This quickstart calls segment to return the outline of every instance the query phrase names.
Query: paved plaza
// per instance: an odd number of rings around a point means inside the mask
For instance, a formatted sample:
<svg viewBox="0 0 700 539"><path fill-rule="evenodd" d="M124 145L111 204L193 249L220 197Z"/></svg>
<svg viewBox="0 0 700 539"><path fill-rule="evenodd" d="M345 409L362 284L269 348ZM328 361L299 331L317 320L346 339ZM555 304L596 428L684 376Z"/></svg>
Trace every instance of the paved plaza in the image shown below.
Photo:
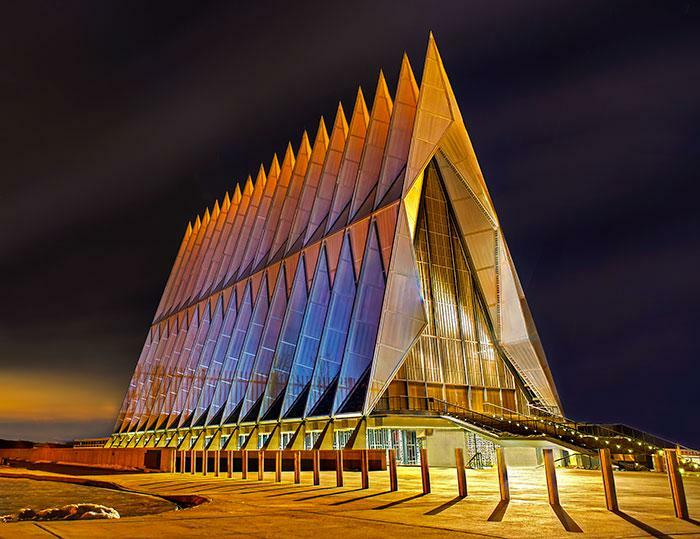
<svg viewBox="0 0 700 539"><path fill-rule="evenodd" d="M134 491L163 495L200 494L211 501L198 507L143 517L125 518L115 521L17 523L0 526L0 537L169 537L214 535L221 536L277 537L397 537L401 536L442 537L448 534L460 537L563 537L578 533L591 537L700 537L700 508L700 477L685 475L685 488L688 497L691 521L675 519L667 475L648 472L615 472L620 508L620 513L607 512L599 471L557 469L561 506L553 509L548 502L543 468L509 468L511 500L507 505L500 502L496 470L468 470L468 498L458 499L455 469L430 468L432 492L423 496L419 469L403 467L398 469L399 491L390 493L388 473L370 472L370 489L360 489L360 473L345 472L345 487L335 487L335 472L322 472L319 486L312 485L312 472L302 472L302 484L294 485L292 472L283 472L282 483L274 483L274 473L266 472L265 480L232 478L170 473L91 475L88 479L110 481ZM48 472L29 471L13 468L2 472L51 476Z"/></svg>

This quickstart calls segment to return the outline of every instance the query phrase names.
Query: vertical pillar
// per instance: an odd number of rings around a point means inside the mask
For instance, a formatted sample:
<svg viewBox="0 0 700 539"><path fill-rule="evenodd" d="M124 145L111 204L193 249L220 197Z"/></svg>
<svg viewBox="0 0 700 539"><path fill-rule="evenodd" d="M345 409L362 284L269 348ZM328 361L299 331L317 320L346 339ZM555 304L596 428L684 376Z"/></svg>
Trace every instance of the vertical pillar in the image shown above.
<svg viewBox="0 0 700 539"><path fill-rule="evenodd" d="M396 456L396 449L388 449L388 464L390 487L390 491L397 491L398 489L397 467Z"/></svg>
<svg viewBox="0 0 700 539"><path fill-rule="evenodd" d="M496 447L497 466L501 501L509 501L510 499L509 485L507 472L507 468L502 447Z"/></svg>
<svg viewBox="0 0 700 539"><path fill-rule="evenodd" d="M459 497L463 498L468 496L467 489L467 481L464 462L463 449L461 448L455 448L456 469Z"/></svg>
<svg viewBox="0 0 700 539"><path fill-rule="evenodd" d="M343 451L344 450L340 449L336 451L336 462L335 466L336 472L336 483L337 487L343 487L344 483L343 470L344 463L343 458Z"/></svg>
<svg viewBox="0 0 700 539"><path fill-rule="evenodd" d="M312 454L313 466L313 485L320 485L320 450L313 450Z"/></svg>
<svg viewBox="0 0 700 539"><path fill-rule="evenodd" d="M610 450L608 448L599 449L599 457L602 476L607 509L610 511L618 511L619 507L618 504L616 491L612 466Z"/></svg>
<svg viewBox="0 0 700 539"><path fill-rule="evenodd" d="M233 454L232 450L228 450L227 452L226 450L227 462L227 476L228 478L232 478L233 465Z"/></svg>
<svg viewBox="0 0 700 539"><path fill-rule="evenodd" d="M241 452L241 479L246 480L248 477L248 450L243 449Z"/></svg>
<svg viewBox="0 0 700 539"><path fill-rule="evenodd" d="M176 461L177 457L177 452L176 450L172 450L170 451L171 461L170 470L168 470L172 473L176 473L177 471L177 465Z"/></svg>
<svg viewBox="0 0 700 539"><path fill-rule="evenodd" d="M180 456L180 473L184 475L186 468L186 452L185 450L181 450L180 452L179 450Z"/></svg>
<svg viewBox="0 0 700 539"><path fill-rule="evenodd" d="M214 453L214 475L215 477L219 477L220 473L220 450L215 450Z"/></svg>
<svg viewBox="0 0 700 539"><path fill-rule="evenodd" d="M361 464L361 489L369 489L369 474L368 453L368 449L362 449L360 454Z"/></svg>
<svg viewBox="0 0 700 539"><path fill-rule="evenodd" d="M208 470L208 453L207 449L203 449L202 452L202 475L206 477Z"/></svg>
<svg viewBox="0 0 700 539"><path fill-rule="evenodd" d="M680 473L677 453L675 449L664 449L667 472L669 480L673 501L676 518L687 520L689 519L689 514L685 492L682 477Z"/></svg>
<svg viewBox="0 0 700 539"><path fill-rule="evenodd" d="M264 449L263 451L262 449L258 451L258 480L261 481L264 479Z"/></svg>
<svg viewBox="0 0 700 539"><path fill-rule="evenodd" d="M554 458L552 449L543 449L544 464L548 494L548 500L551 506L556 506L560 505Z"/></svg>
<svg viewBox="0 0 700 539"><path fill-rule="evenodd" d="M428 457L426 448L420 448L420 466L421 470L422 490L424 495L431 492L430 480L429 469Z"/></svg>
<svg viewBox="0 0 700 539"><path fill-rule="evenodd" d="M275 453L275 482L282 482L282 451L278 450Z"/></svg>
<svg viewBox="0 0 700 539"><path fill-rule="evenodd" d="M664 460L662 456L656 452L652 455L653 469L654 472L663 473L667 470L665 470Z"/></svg>
<svg viewBox="0 0 700 539"><path fill-rule="evenodd" d="M193 476L196 472L196 450L191 448L190 452L191 456L190 461L191 466L190 467L190 472Z"/></svg>
<svg viewBox="0 0 700 539"><path fill-rule="evenodd" d="M294 472L294 483L299 484L301 479L300 475L301 467L301 451L297 450L293 452Z"/></svg>

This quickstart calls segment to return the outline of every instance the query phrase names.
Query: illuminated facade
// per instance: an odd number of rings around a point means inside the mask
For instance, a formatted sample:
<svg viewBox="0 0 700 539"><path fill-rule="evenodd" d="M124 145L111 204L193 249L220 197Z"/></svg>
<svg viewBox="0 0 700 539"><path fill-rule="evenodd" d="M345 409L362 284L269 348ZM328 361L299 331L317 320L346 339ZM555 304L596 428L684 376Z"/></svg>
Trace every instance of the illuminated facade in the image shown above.
<svg viewBox="0 0 700 539"><path fill-rule="evenodd" d="M248 448L352 447L397 445L406 455L406 463L427 430L457 428L435 410L447 406L466 411L528 414L532 408L560 414L560 402L500 225L434 40L431 35L419 89L407 58L403 58L396 93L392 96L381 73L370 111L360 89L349 121L340 105L329 136L322 118L312 145L305 132L295 154L290 144L280 164L276 156L252 178L188 226L108 445L115 447Z"/></svg>

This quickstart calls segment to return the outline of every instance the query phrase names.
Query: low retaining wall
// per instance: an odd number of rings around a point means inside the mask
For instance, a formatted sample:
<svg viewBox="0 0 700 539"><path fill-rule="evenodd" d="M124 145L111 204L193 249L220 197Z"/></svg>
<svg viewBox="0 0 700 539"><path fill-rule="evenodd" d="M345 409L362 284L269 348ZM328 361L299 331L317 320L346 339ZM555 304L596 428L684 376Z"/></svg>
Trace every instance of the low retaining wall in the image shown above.
<svg viewBox="0 0 700 539"><path fill-rule="evenodd" d="M162 471L170 471L175 449L120 448L58 448L40 447L42 448L0 449L0 460L4 459L36 463L41 462L62 463L75 465L119 469L148 469Z"/></svg>

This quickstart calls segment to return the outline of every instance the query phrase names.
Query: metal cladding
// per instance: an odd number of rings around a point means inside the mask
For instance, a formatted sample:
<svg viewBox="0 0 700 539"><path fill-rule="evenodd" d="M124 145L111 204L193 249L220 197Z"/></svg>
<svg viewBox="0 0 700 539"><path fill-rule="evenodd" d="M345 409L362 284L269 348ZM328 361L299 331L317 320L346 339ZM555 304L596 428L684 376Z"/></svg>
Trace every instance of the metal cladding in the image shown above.
<svg viewBox="0 0 700 539"><path fill-rule="evenodd" d="M358 90L349 123L340 104L329 134L321 118L312 143L304 132L295 153L289 143L280 165L277 156L233 192L188 225L117 420L115 434L300 419L366 416L378 410L400 409L402 400L437 397L481 412L486 403L523 412L531 404L561 412L561 405L516 270L432 34L419 87L404 54L395 95L391 94L381 72L369 112L362 91Z"/></svg>

